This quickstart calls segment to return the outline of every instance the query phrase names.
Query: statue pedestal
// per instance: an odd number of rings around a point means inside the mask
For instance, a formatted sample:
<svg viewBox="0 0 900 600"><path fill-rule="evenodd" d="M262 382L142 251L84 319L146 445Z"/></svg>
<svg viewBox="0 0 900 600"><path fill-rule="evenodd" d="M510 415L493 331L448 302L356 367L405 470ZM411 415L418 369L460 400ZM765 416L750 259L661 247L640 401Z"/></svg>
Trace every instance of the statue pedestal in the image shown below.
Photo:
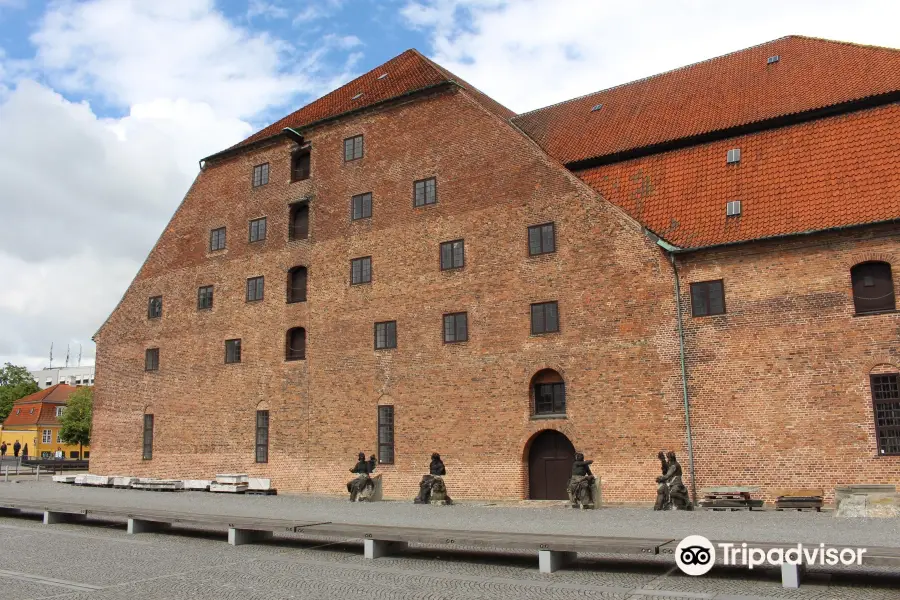
<svg viewBox="0 0 900 600"><path fill-rule="evenodd" d="M443 476L440 476L435 478L435 484L432 488L431 495L429 502L432 505L439 505L444 506L453 504L447 490L446 483Z"/></svg>
<svg viewBox="0 0 900 600"><path fill-rule="evenodd" d="M381 501L383 498L383 486L381 474L373 474L368 476L373 484L371 487L367 486L357 495L356 499L351 501L360 502L368 502Z"/></svg>

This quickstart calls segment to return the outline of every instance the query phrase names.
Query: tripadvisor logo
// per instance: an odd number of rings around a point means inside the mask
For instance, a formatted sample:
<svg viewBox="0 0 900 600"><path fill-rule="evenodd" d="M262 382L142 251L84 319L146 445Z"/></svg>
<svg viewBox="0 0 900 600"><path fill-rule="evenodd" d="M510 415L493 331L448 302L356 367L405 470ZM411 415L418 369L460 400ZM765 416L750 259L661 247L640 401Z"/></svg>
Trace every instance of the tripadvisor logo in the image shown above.
<svg viewBox="0 0 900 600"><path fill-rule="evenodd" d="M716 552L714 546L706 537L698 535L692 535L683 539L676 547L675 558L677 566L687 575L698 576L705 574L711 570L715 561Z"/></svg>
<svg viewBox="0 0 900 600"><path fill-rule="evenodd" d="M826 547L825 543L817 546L803 546L803 544L765 548L754 547L745 543L717 543L724 565L742 565L750 569L763 565L779 566L784 564L795 565L821 565L834 566L839 564L844 566L861 565L863 556L868 550L863 548L848 548ZM683 539L676 547L675 558L677 566L687 575L696 576L705 574L711 570L716 560L716 548L705 536L692 535Z"/></svg>

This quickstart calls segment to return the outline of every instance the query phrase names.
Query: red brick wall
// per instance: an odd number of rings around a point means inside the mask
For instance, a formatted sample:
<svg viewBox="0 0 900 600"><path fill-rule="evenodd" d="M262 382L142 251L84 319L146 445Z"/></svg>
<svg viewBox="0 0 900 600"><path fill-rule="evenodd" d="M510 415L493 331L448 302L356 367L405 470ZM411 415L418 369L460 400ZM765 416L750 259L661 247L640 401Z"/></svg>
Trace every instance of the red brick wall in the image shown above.
<svg viewBox="0 0 900 600"><path fill-rule="evenodd" d="M897 372L900 365L899 314L855 316L849 269L865 260L882 260L892 263L896 285L900 259L897 225L825 234L689 254L679 261L692 415L692 427L698 486L737 484L760 485L768 498L774 489L785 487L824 487L830 498L835 485L858 483L900 483L900 456L878 456L869 375L873 372ZM727 315L691 318L690 282L724 279Z"/></svg>
<svg viewBox="0 0 900 600"><path fill-rule="evenodd" d="M199 177L123 300L99 335L92 471L200 479L231 470L269 477L280 490L342 493L357 452L376 452L376 406L395 405L396 465L381 465L387 496L413 498L432 451L440 452L447 466L449 491L455 498L526 497L528 440L544 428L560 429L595 462L594 471L604 479L604 499L615 501L653 500L658 448L683 449L684 431L671 267L631 220L549 159L522 135L461 93L441 95L347 118L305 133L313 145L311 180L289 183L289 143L284 141L209 166ZM530 419L529 380L547 366L561 372L567 385L568 419ZM530 337L529 304L547 300L559 301L561 332ZM311 194L310 241L287 241L289 201ZM253 463L254 410L264 400L271 414L269 464ZM542 257L528 257L526 227L554 220L558 252ZM309 265L308 303L285 304L286 270L295 265ZM439 271L439 242L465 238L466 267L457 273ZM442 344L442 313L468 311L469 342ZM306 361L284 361L284 332L297 325L309 331ZM413 208L413 180L437 176L438 204ZM397 350L373 350L373 323L397 320ZM141 461L141 416L149 405L156 419L153 460ZM349 286L350 259L372 255L373 283ZM350 222L350 196L373 192L373 218ZM365 134L365 159L343 163L342 139ZM244 303L245 279L261 275L267 278L264 301ZM247 222L261 215L268 218L268 240L258 244L247 243ZM222 253L207 253L210 228L228 225L228 249ZM223 365L224 339L243 339L243 363ZM255 190L250 185L253 164L270 162L270 184ZM197 287L215 284L214 309L196 311ZM144 348L160 346L160 372L143 372ZM163 319L146 320L147 297L164 295Z"/></svg>

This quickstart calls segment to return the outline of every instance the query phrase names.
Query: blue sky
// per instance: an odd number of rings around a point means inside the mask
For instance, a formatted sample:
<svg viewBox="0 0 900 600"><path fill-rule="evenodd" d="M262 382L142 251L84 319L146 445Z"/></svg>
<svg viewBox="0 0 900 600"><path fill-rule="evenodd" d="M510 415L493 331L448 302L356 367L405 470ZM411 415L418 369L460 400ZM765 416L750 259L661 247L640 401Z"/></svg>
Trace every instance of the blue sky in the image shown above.
<svg viewBox="0 0 900 600"><path fill-rule="evenodd" d="M756 0L749 4L715 0L633 0L613 3L600 0L52 0L0 0L0 224L0 281L15 282L0 289L0 359L35 368L45 365L48 346L84 345L85 363L95 354L90 338L118 301L196 175L199 159L236 143L253 132L412 46L519 113L791 34L799 34L900 48L900 3L895 0Z"/></svg>

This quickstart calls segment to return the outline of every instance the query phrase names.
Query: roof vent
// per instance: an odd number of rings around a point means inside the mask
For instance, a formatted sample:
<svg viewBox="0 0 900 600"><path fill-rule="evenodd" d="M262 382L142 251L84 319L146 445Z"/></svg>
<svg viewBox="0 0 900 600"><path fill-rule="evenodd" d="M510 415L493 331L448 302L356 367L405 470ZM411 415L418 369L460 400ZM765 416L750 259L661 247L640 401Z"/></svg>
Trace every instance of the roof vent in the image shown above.
<svg viewBox="0 0 900 600"><path fill-rule="evenodd" d="M592 107L591 112L594 112L600 110L603 106L603 104L598 104Z"/></svg>
<svg viewBox="0 0 900 600"><path fill-rule="evenodd" d="M362 97L364 93L360 92L352 97L351 100L356 100Z"/></svg>
<svg viewBox="0 0 900 600"><path fill-rule="evenodd" d="M772 64L776 63L780 61L780 55L774 55L767 58L767 64Z"/></svg>
<svg viewBox="0 0 900 600"><path fill-rule="evenodd" d="M741 160L741 151L739 147L734 149L728 149L726 157L726 163L729 164L739 163Z"/></svg>
<svg viewBox="0 0 900 600"><path fill-rule="evenodd" d="M386 78L389 75L386 73L384 73L380 75L376 78L379 80Z"/></svg>
<svg viewBox="0 0 900 600"><path fill-rule="evenodd" d="M726 217L741 216L741 201L737 200L728 202L726 206Z"/></svg>

